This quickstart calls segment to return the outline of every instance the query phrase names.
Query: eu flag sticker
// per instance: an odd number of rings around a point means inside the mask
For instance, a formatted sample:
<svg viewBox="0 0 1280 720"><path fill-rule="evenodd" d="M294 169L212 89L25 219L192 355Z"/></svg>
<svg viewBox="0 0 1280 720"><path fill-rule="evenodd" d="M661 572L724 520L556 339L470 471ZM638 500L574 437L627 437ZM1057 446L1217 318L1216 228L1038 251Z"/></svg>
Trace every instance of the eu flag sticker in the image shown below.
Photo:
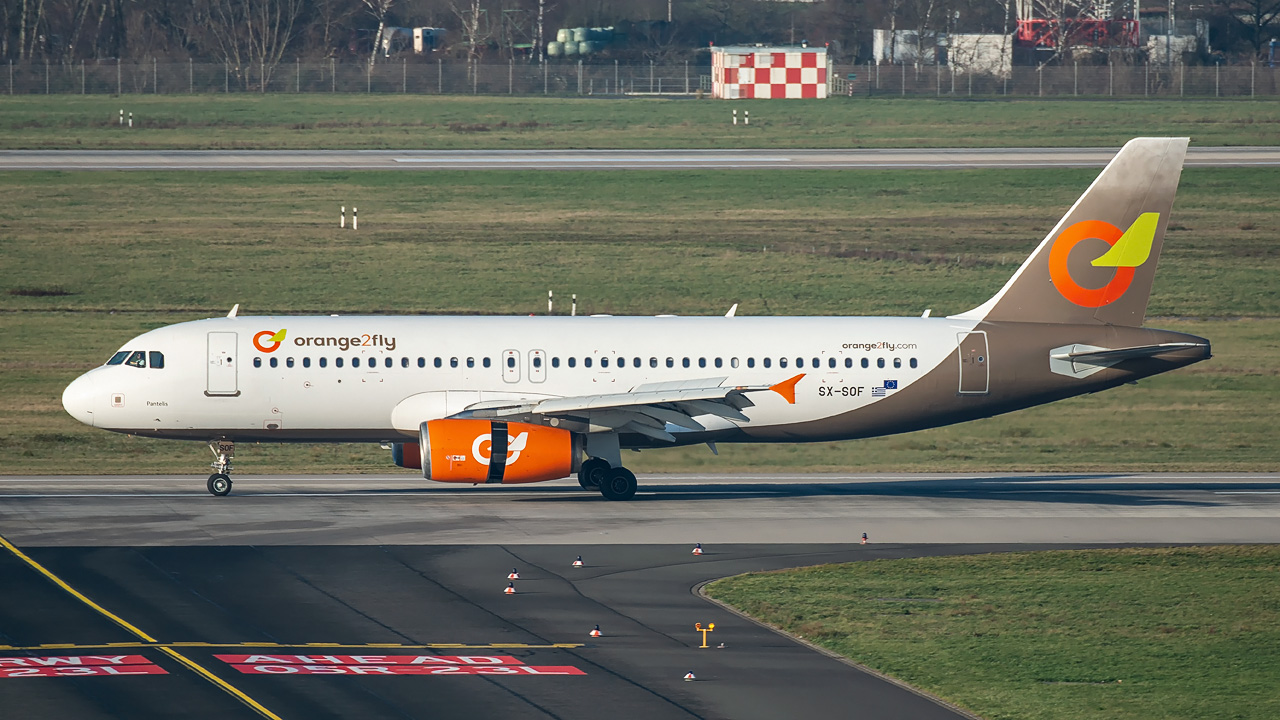
<svg viewBox="0 0 1280 720"><path fill-rule="evenodd" d="M887 390L898 390L898 380L885 380L883 386Z"/></svg>

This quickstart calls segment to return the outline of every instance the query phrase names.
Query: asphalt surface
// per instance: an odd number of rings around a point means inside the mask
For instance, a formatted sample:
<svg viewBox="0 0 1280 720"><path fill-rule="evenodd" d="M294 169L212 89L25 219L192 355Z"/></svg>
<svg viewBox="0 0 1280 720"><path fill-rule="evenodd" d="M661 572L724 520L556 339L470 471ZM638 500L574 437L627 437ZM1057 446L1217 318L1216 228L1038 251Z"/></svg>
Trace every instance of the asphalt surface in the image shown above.
<svg viewBox="0 0 1280 720"><path fill-rule="evenodd" d="M409 476L237 477L232 496L207 496L202 478L0 477L0 535L18 547L0 550L0 706L12 717L549 718L955 718L963 715L935 701L736 616L695 593L704 581L744 572L843 561L1133 543L1280 542L1280 474L1002 475L645 476L635 501L614 504L566 483L533 486L455 488ZM703 650L694 623L716 623ZM503 593L512 568L520 572L512 596ZM19 553L67 584L61 588ZM692 555L693 542L701 542L707 554ZM605 636L588 637L597 623ZM587 567L570 567L579 554Z"/></svg>
<svg viewBox="0 0 1280 720"><path fill-rule="evenodd" d="M107 150L103 151L52 150L0 150L0 170L413 170L504 169L550 170L617 169L841 169L910 168L933 169L1102 167L1113 158L1119 148L957 149L827 149L651 150L483 150L461 151L395 150L274 151ZM1225 167L1280 166L1280 147L1191 147L1185 162L1186 166Z"/></svg>

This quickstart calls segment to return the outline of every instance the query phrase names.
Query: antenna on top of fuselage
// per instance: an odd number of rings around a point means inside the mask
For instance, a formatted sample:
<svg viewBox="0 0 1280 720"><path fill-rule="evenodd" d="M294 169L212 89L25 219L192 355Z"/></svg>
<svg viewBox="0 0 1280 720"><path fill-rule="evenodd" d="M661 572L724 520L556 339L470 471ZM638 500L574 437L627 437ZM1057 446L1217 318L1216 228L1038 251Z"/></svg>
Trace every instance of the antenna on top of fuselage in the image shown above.
<svg viewBox="0 0 1280 720"><path fill-rule="evenodd" d="M735 302L725 315L725 317L735 317L738 306Z"/></svg>
<svg viewBox="0 0 1280 720"><path fill-rule="evenodd" d="M237 302L231 309L227 316L229 318L234 318L237 316L239 305Z"/></svg>

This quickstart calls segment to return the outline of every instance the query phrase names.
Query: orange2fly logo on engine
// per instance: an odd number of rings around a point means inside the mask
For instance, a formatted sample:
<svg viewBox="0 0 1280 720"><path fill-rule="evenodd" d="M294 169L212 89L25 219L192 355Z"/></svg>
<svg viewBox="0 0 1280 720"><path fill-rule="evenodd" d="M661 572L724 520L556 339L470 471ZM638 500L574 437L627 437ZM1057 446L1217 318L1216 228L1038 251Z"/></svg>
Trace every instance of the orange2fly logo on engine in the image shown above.
<svg viewBox="0 0 1280 720"><path fill-rule="evenodd" d="M1109 222L1094 220L1079 221L1063 230L1055 240L1050 252L1049 265L1050 278L1058 292L1067 300L1081 307L1098 308L1108 305L1122 297L1132 282L1137 269L1150 258L1159 219L1159 213L1149 212L1141 215L1124 231ZM1091 261L1091 266L1099 268L1114 268L1115 272L1110 281L1102 287L1088 288L1081 285L1071 274L1068 263L1071 252L1079 243L1092 239L1101 240L1111 247L1104 254Z"/></svg>
<svg viewBox="0 0 1280 720"><path fill-rule="evenodd" d="M264 353L270 353L276 351L283 342L286 336L286 329L281 329L278 331L262 331L255 334L252 339L252 343L256 349Z"/></svg>

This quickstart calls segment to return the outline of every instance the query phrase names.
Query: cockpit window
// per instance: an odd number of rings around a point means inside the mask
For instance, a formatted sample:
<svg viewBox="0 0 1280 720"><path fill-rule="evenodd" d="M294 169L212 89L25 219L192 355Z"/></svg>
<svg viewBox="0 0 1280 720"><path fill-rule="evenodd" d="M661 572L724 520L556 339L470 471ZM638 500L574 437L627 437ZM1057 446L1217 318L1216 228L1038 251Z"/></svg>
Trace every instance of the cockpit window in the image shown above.
<svg viewBox="0 0 1280 720"><path fill-rule="evenodd" d="M133 351L125 362L125 364L133 367L144 368L146 367L146 354L142 351Z"/></svg>
<svg viewBox="0 0 1280 720"><path fill-rule="evenodd" d="M152 369L164 369L164 358L163 353L156 351L149 351L149 364Z"/></svg>
<svg viewBox="0 0 1280 720"><path fill-rule="evenodd" d="M112 356L106 363L108 365L117 365L122 364L129 353L128 351L119 351Z"/></svg>

